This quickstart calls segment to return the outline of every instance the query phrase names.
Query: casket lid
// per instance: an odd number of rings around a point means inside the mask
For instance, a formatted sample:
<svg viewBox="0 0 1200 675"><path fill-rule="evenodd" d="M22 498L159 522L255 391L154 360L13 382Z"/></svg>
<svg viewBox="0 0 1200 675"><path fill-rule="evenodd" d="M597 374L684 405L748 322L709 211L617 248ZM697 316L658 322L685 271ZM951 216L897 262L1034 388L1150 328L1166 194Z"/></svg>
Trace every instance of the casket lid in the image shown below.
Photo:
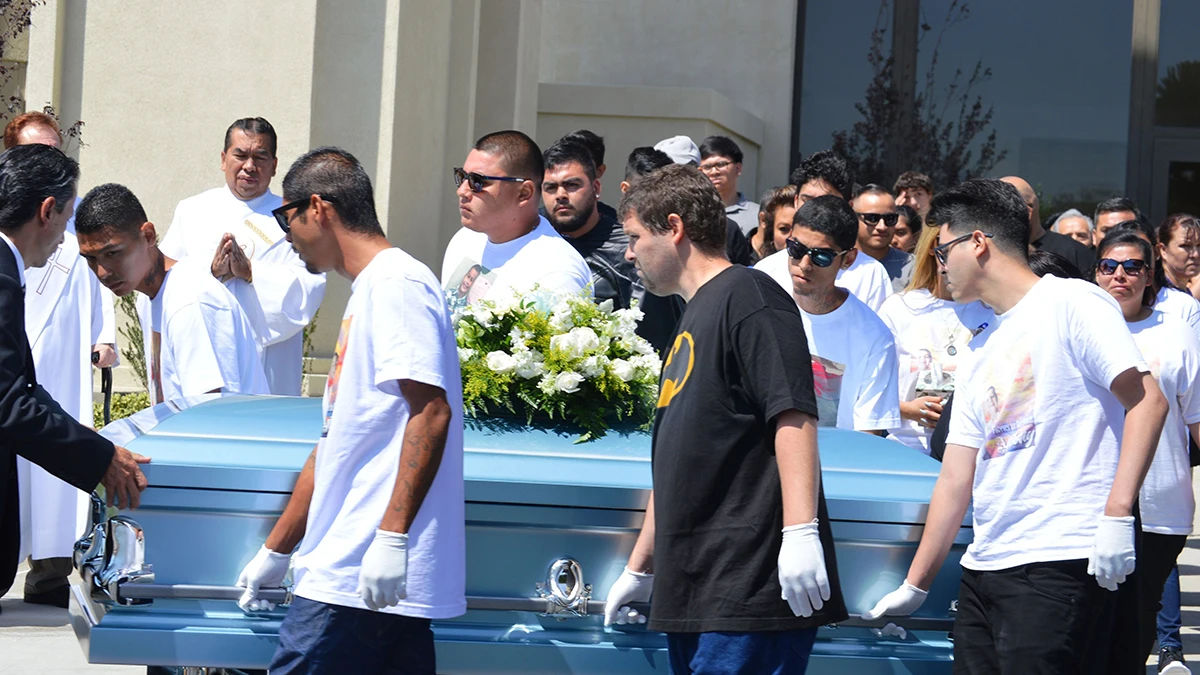
<svg viewBox="0 0 1200 675"><path fill-rule="evenodd" d="M208 396L163 404L107 426L102 433L118 443L153 459L144 470L152 486L287 493L320 434L320 402L319 398ZM574 444L576 433L524 427L509 420L467 421L464 435L466 498L472 502L641 510L645 505L651 483L649 433L621 430L585 444ZM921 523L941 464L901 444L859 432L820 429L820 448L825 492L831 519L893 523Z"/></svg>

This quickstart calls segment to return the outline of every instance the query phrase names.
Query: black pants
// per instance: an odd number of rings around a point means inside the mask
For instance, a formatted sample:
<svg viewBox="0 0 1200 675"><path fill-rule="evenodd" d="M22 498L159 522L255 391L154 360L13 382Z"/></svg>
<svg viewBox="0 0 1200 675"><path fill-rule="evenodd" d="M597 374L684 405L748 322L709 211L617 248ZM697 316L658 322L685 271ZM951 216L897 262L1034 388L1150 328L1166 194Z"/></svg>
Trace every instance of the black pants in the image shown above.
<svg viewBox="0 0 1200 675"><path fill-rule="evenodd" d="M954 630L954 673L974 675L1090 675L1111 671L1110 651L1118 594L1102 589L1087 571L1087 560L1031 564L992 572L963 571Z"/></svg>
<svg viewBox="0 0 1200 675"><path fill-rule="evenodd" d="M4 503L0 512L0 596L6 594L13 584L19 564L18 558L20 546L19 496L16 471L16 463L14 457L10 471L10 479L4 494Z"/></svg>
<svg viewBox="0 0 1200 675"><path fill-rule="evenodd" d="M1156 638L1156 619L1161 606L1161 600L1165 583L1187 541L1187 535L1166 535L1144 532L1142 536L1142 546L1138 554L1138 566L1141 583L1139 591L1139 653L1144 664L1150 653Z"/></svg>

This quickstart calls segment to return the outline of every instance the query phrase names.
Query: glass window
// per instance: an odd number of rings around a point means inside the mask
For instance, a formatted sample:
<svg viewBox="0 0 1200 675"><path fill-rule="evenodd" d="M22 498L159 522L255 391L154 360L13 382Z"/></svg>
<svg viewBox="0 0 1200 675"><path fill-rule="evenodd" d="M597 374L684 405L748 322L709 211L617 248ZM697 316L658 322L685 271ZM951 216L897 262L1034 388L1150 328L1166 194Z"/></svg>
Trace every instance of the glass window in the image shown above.
<svg viewBox="0 0 1200 675"><path fill-rule="evenodd" d="M1170 162L1168 172L1168 197L1167 214L1184 213L1196 214L1200 212L1200 162Z"/></svg>
<svg viewBox="0 0 1200 675"><path fill-rule="evenodd" d="M1200 45L1196 40L1195 28L1200 22L1200 4L1192 0L1161 0L1159 39L1158 68L1156 90L1155 123L1160 126L1193 127L1200 126Z"/></svg>
<svg viewBox="0 0 1200 675"><path fill-rule="evenodd" d="M919 0L920 38L916 63L916 96L926 95L929 110L943 110L945 122L958 122L962 101L947 97L957 71L958 93L977 65L991 73L971 88L966 112L980 95L984 110L993 109L991 121L966 148L973 154L966 167L972 167L988 134L995 132L995 151L1004 156L985 172L991 176L1017 174L1028 180L1041 194L1044 215L1076 205L1090 213L1096 201L1125 192L1131 65L1132 3L1127 0L1095 0L1085 3L1047 3L1040 0L1013 0L1003 3L954 0ZM832 131L848 129L863 117L854 105L865 105L865 92L872 73L867 57L871 31L881 4L890 5L890 0L856 3L856 12L842 7L851 3L807 2L801 143L802 152L831 146ZM938 158L947 155L921 148L887 163L889 172L917 169L935 176L935 188L944 188L951 171L938 172ZM828 70L844 74L836 87L820 76ZM837 44L833 54L824 55L813 46ZM937 62L933 63L934 46L940 41ZM876 177L885 182L895 179L892 175ZM814 13L826 15L814 21Z"/></svg>

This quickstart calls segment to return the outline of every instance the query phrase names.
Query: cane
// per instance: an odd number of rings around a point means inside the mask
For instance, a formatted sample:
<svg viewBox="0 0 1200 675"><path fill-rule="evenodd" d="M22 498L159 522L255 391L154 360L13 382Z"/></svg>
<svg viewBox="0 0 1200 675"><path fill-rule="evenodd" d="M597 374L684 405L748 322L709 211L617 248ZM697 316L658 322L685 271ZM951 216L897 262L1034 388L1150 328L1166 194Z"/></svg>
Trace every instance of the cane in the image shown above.
<svg viewBox="0 0 1200 675"><path fill-rule="evenodd" d="M109 424L111 420L112 378L112 367L105 367L101 369L101 387L103 398L103 420L105 425ZM93 352L91 359L93 364L98 363L99 357L99 352Z"/></svg>

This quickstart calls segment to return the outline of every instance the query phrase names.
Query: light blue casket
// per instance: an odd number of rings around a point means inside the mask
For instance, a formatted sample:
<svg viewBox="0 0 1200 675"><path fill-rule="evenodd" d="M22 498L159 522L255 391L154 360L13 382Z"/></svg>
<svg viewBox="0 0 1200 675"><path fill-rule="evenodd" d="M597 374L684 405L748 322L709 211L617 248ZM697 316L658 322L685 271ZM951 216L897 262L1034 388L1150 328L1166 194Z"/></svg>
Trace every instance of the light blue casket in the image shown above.
<svg viewBox="0 0 1200 675"><path fill-rule="evenodd" d="M248 617L237 606L235 580L266 538L318 436L321 422L319 399L228 396L161 405L107 427L105 433L131 450L151 457L141 508L109 519L97 508L95 530L77 546L76 559L84 584L72 587L71 613L74 629L89 662L198 668L194 672L265 668L274 650L283 610ZM574 436L501 422L467 422L465 459L468 613L455 620L435 622L439 672L451 674L668 674L664 636L640 627L604 629L603 595L622 570L640 527L651 479L649 434L615 433L597 441L574 446ZM919 541L939 463L900 444L861 433L821 429L819 450L843 593L851 614L860 613L902 581ZM919 614L897 622L909 630L907 639L879 638L858 618L820 631L808 673L903 674L950 673L952 609L960 574L958 561L971 536L969 518ZM285 591L274 591L277 601L289 599Z"/></svg>

